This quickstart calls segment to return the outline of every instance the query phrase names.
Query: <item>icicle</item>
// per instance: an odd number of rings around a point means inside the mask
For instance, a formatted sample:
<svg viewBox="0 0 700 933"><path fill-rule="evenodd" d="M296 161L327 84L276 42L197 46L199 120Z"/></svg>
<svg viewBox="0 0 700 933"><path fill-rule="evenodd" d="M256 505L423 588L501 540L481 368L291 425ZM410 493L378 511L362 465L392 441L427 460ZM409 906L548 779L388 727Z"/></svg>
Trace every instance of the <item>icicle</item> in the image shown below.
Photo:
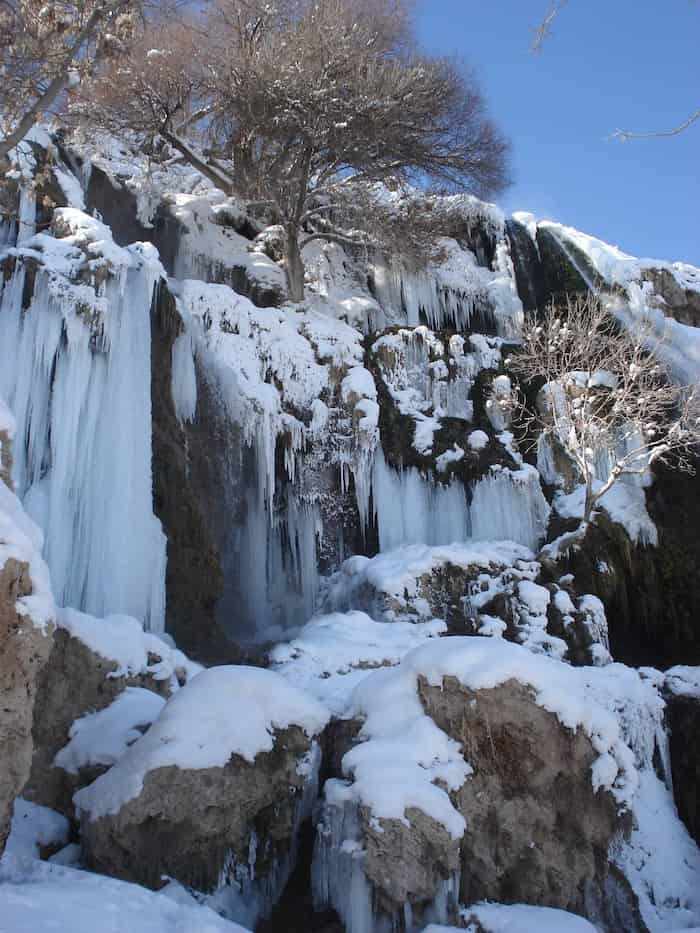
<svg viewBox="0 0 700 933"><path fill-rule="evenodd" d="M469 510L464 487L457 480L447 486L436 484L413 467L399 472L392 469L387 465L382 451L378 451L374 463L372 489L375 513L379 535L380 551L387 551L405 544L422 543L430 545L446 544L466 540L470 535Z"/></svg>
<svg viewBox="0 0 700 933"><path fill-rule="evenodd" d="M516 471L495 467L486 476L474 484L470 511L472 533L474 540L511 540L537 551L545 535L550 512L550 508L542 492L537 471L529 465L524 465Z"/></svg>
<svg viewBox="0 0 700 933"><path fill-rule="evenodd" d="M45 552L57 601L101 617L115 612L139 617L152 631L162 631L164 623L165 538L152 509L150 309L157 270L148 262L139 262L135 249L133 266L106 281L95 306L82 308L71 291L62 292L44 269L37 270L33 299L27 311L21 310L24 273L20 265L3 289L0 316L0 349L3 355L0 382L17 421L14 473L14 485L45 532Z"/></svg>
<svg viewBox="0 0 700 933"><path fill-rule="evenodd" d="M18 219L17 245L19 246L25 243L33 237L36 231L36 193L31 185L26 184L21 186Z"/></svg>
<svg viewBox="0 0 700 933"><path fill-rule="evenodd" d="M357 805L354 801L346 801L343 806L324 805L322 818L317 827L317 836L312 865L312 890L315 905L320 908L332 905L339 915L347 933L374 933L375 927L371 888L364 871L366 853L360 844L361 834Z"/></svg>
<svg viewBox="0 0 700 933"><path fill-rule="evenodd" d="M194 360L194 348L191 333L185 332L176 338L172 350L172 376L171 389L176 415L181 422L189 422L193 420L195 413L197 401L197 387Z"/></svg>

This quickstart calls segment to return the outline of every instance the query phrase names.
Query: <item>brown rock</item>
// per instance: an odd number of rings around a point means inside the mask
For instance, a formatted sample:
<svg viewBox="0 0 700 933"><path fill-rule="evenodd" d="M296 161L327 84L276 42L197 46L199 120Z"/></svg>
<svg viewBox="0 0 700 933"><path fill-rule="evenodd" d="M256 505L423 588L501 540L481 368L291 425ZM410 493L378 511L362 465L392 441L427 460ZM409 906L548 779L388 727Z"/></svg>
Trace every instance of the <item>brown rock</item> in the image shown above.
<svg viewBox="0 0 700 933"><path fill-rule="evenodd" d="M52 631L49 626L44 630L34 625L28 616L17 612L17 600L34 592L28 565L11 558L0 569L0 750L0 849L1 853L9 831L14 798L21 793L29 776L32 758L32 720L38 676L49 655L52 642Z"/></svg>

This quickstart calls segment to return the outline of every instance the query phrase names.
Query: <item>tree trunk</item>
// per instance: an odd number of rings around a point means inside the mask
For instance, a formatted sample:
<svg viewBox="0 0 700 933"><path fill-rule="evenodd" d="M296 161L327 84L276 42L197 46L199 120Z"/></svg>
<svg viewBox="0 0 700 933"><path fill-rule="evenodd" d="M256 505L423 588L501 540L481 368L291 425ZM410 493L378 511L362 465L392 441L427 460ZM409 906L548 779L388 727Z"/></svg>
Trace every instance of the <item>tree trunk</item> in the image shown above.
<svg viewBox="0 0 700 933"><path fill-rule="evenodd" d="M583 522L586 524L590 521L591 516L596 500L594 493L591 478L586 484L583 518Z"/></svg>
<svg viewBox="0 0 700 933"><path fill-rule="evenodd" d="M304 300L304 266L299 243L299 231L296 226L290 225L286 227L286 258L285 269L289 301L300 302Z"/></svg>

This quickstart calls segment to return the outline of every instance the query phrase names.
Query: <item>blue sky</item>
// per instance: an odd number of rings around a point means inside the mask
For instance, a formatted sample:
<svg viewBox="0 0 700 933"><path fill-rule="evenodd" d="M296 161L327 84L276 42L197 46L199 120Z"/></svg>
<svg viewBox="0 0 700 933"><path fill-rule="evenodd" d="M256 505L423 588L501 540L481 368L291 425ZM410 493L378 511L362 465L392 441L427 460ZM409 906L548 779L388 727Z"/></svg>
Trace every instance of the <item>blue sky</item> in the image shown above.
<svg viewBox="0 0 700 933"><path fill-rule="evenodd" d="M418 35L426 51L459 56L475 68L493 115L512 140L514 186L499 201L506 210L530 210L540 217L555 219L598 236L635 255L700 263L700 121L678 138L617 142L606 138L618 127L640 131L672 128L700 106L700 4L685 0L570 0L557 20L552 35L539 56L529 52L534 27L548 7L548 0L417 0Z"/></svg>

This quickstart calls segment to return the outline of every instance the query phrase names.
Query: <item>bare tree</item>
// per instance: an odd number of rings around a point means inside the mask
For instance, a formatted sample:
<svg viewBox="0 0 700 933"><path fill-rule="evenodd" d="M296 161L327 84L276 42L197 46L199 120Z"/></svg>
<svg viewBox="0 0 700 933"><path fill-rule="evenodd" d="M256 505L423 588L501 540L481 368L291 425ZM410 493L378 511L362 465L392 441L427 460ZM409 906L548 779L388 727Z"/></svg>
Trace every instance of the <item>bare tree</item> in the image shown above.
<svg viewBox="0 0 700 933"><path fill-rule="evenodd" d="M214 96L210 93L207 69L207 38L198 20L182 16L166 21L157 19L147 22L120 56L111 60L94 76L71 93L68 121L74 125L104 129L117 134L133 130L145 143L163 140L199 172L227 194L232 194L231 165L221 167L201 150L207 135L207 124L214 110Z"/></svg>
<svg viewBox="0 0 700 933"><path fill-rule="evenodd" d="M124 62L105 74L87 102L94 119L121 119L135 128L164 138L223 191L237 194L278 220L285 232L285 268L290 299L301 300L304 294L303 246L317 239L381 248L381 237L371 234L388 206L375 183L389 181L395 185L435 183L482 193L495 193L507 183L507 144L487 116L484 101L474 80L446 60L421 57L413 51L406 0L218 0L199 25L187 27L196 34L196 49L184 55L172 32L164 31L148 53L149 35Z"/></svg>
<svg viewBox="0 0 700 933"><path fill-rule="evenodd" d="M522 344L509 361L509 367L526 382L542 383L537 414L528 413L520 402L520 415L537 421L542 437L564 448L585 483L584 524L590 521L597 503L623 476L643 475L654 462L664 462L680 470L692 471L693 456L700 438L700 411L697 386L686 387L673 383L660 364L660 341L643 327L632 332L621 329L609 312L595 297L569 299L564 309L551 304L541 317L530 317L525 324Z"/></svg>
<svg viewBox="0 0 700 933"><path fill-rule="evenodd" d="M458 188L470 187L486 194L500 189L506 181L506 144L485 113L484 101L476 85L448 61L421 57L409 51L402 5L395 0L356 1L324 0L304 5L297 17L282 29L262 29L253 42L226 43L216 73L226 77L220 86L221 104L214 125L223 152L230 151L235 169L234 185L277 213L286 235L286 271L290 299L303 299L303 247L316 238L348 245L371 242L371 218L380 214L383 205L377 197L362 220L355 212L350 226L343 208L362 187L365 199L372 194L371 183L392 179L400 183L429 180Z"/></svg>
<svg viewBox="0 0 700 933"><path fill-rule="evenodd" d="M624 142L632 139L655 138L667 138L679 135L700 119L700 109L696 109L678 124L670 129L645 132L636 132L617 128L610 137ZM551 35L554 23L564 8L568 4L568 0L554 0L535 29L532 45L532 51L536 53L541 52L545 42Z"/></svg>
<svg viewBox="0 0 700 933"><path fill-rule="evenodd" d="M0 45L3 49L0 69L0 166L7 161L8 155L44 115L57 107L65 90L89 69L95 58L109 47L117 50L133 31L136 0L57 0L47 3L42 0L0 0Z"/></svg>

